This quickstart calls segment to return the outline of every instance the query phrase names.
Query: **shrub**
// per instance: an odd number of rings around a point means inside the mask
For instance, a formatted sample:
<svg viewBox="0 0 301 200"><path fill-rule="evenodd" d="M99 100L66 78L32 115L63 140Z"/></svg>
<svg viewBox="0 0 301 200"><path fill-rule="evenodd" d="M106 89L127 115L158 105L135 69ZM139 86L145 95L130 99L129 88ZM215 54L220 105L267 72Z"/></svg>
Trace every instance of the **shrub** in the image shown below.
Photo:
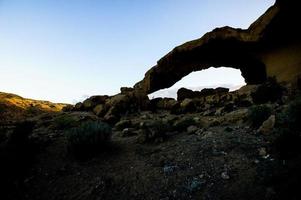
<svg viewBox="0 0 301 200"><path fill-rule="evenodd" d="M63 115L56 117L54 120L54 127L58 129L63 129L70 128L76 125L77 121L76 121L75 117L68 115Z"/></svg>
<svg viewBox="0 0 301 200"><path fill-rule="evenodd" d="M31 106L26 109L27 114L32 115L36 115L40 113L41 113L41 109L37 106Z"/></svg>
<svg viewBox="0 0 301 200"><path fill-rule="evenodd" d="M267 107L269 106L262 105L258 105L260 106L254 106L249 109L249 117L251 121L253 127L257 128L260 127L263 122L268 119L268 118L271 114L271 108Z"/></svg>
<svg viewBox="0 0 301 200"><path fill-rule="evenodd" d="M185 131L187 128L188 127L192 125L195 125L196 123L194 119L190 117L184 117L182 118L173 124L173 126L174 130L179 131Z"/></svg>
<svg viewBox="0 0 301 200"><path fill-rule="evenodd" d="M103 122L99 121L88 121L83 123L78 127L71 129L67 132L67 147L69 152L74 154L76 157L81 158L85 158L90 156L104 149L108 144L110 140L112 132L111 127L107 124Z"/></svg>
<svg viewBox="0 0 301 200"><path fill-rule="evenodd" d="M298 97L290 103L289 106L287 113L287 118L289 127L294 130L301 130L301 97Z"/></svg>
<svg viewBox="0 0 301 200"><path fill-rule="evenodd" d="M170 132L171 128L171 127L168 123L161 121L163 120L157 120L159 121L155 121L147 123L146 123L141 127L142 129L140 133L138 138L138 142L143 143L159 142L164 140L167 136L167 133Z"/></svg>
<svg viewBox="0 0 301 200"><path fill-rule="evenodd" d="M301 151L301 137L300 133L301 127L301 98L299 97L298 97L290 103L287 110L277 115L279 121L277 125L277 132L279 135L275 142L275 146L277 151L282 158L285 159L293 157L297 155L300 155Z"/></svg>
<svg viewBox="0 0 301 200"><path fill-rule="evenodd" d="M269 78L268 80L257 88L256 91L251 94L252 99L255 104L261 104L271 102L275 102L281 98L283 93L283 87L278 83L277 82L275 78Z"/></svg>
<svg viewBox="0 0 301 200"><path fill-rule="evenodd" d="M22 183L24 180L29 169L31 165L34 161L34 157L36 152L36 147L30 137L32 133L35 123L31 121L25 121L14 124L15 128L11 132L8 130L3 130L8 133L8 137L4 138L0 143L0 162L1 160L0 169L0 185L2 190L1 195L2 199L19 199L17 193L13 193L19 189L16 183Z"/></svg>
<svg viewBox="0 0 301 200"><path fill-rule="evenodd" d="M18 147L22 147L27 145L29 141L29 137L31 134L35 125L35 122L31 121L25 121L17 123L15 128L11 134L9 135L9 139L8 141L9 143L17 146Z"/></svg>
<svg viewBox="0 0 301 200"><path fill-rule="evenodd" d="M300 155L301 151L301 139L300 134L291 130L288 128L281 128L277 130L278 134L278 136L275 141L274 144L274 146L281 159L287 159Z"/></svg>

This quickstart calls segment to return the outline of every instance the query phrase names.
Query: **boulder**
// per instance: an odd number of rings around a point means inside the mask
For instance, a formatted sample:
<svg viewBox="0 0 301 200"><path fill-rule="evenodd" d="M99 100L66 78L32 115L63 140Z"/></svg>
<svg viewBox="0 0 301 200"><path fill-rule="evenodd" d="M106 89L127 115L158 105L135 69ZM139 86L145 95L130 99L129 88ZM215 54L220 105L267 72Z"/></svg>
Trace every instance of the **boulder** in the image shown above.
<svg viewBox="0 0 301 200"><path fill-rule="evenodd" d="M276 80L275 78L269 78L266 82L258 86L255 91L251 93L251 95L252 99L255 104L262 104L270 102L274 103L275 102L281 99L284 90L283 88Z"/></svg>
<svg viewBox="0 0 301 200"><path fill-rule="evenodd" d="M138 131L138 136L137 141L140 143L144 143L155 142L155 143L159 142L163 142L163 141L167 136L168 132L170 132L171 128L168 124L160 120L152 120L154 121L149 121L145 123L141 124L141 128L139 132Z"/></svg>
<svg viewBox="0 0 301 200"><path fill-rule="evenodd" d="M79 102L75 104L74 109L75 111L79 111L83 110L83 103Z"/></svg>
<svg viewBox="0 0 301 200"><path fill-rule="evenodd" d="M187 116L188 117L183 117L178 120L174 122L173 126L173 130L177 131L181 131L188 130L186 129L190 126L193 126L197 124L196 120L194 118Z"/></svg>
<svg viewBox="0 0 301 200"><path fill-rule="evenodd" d="M86 110L93 110L93 108L97 105L101 104L105 104L106 100L109 99L109 96L105 95L98 95L96 96L92 96L87 99L83 101L83 108Z"/></svg>
<svg viewBox="0 0 301 200"><path fill-rule="evenodd" d="M122 131L120 136L123 137L127 137L135 135L137 135L137 131L133 128L124 128Z"/></svg>
<svg viewBox="0 0 301 200"><path fill-rule="evenodd" d="M194 101L191 99L186 98L186 99L183 100L180 104L180 106L183 112L191 112L196 111L196 107Z"/></svg>
<svg viewBox="0 0 301 200"><path fill-rule="evenodd" d="M198 91L193 91L189 89L184 88L180 88L177 92L177 99L178 101L182 101L187 98L191 99L200 97L201 95L202 94Z"/></svg>
<svg viewBox="0 0 301 200"><path fill-rule="evenodd" d="M95 95L97 96L92 96L89 98L94 105L101 104L105 104L105 103L109 97L108 95Z"/></svg>
<svg viewBox="0 0 301 200"><path fill-rule="evenodd" d="M121 94L127 94L134 91L134 89L130 87L122 87L120 88Z"/></svg>
<svg viewBox="0 0 301 200"><path fill-rule="evenodd" d="M224 94L229 92L229 88L219 87L214 90L215 94Z"/></svg>
<svg viewBox="0 0 301 200"><path fill-rule="evenodd" d="M246 108L241 108L243 109L239 109L231 112L224 115L223 118L222 123L226 125L228 124L232 124L235 123L239 124L245 121L247 118L249 114L249 110Z"/></svg>
<svg viewBox="0 0 301 200"><path fill-rule="evenodd" d="M159 97L158 98L154 98L149 101L149 110L154 111L157 109L157 105L158 105L160 101L162 101L163 98Z"/></svg>
<svg viewBox="0 0 301 200"><path fill-rule="evenodd" d="M180 101L185 100L183 99L187 98L191 99L204 97L214 95L220 95L225 94L229 92L229 89L227 88L219 87L215 89L211 88L205 88L200 91L193 91L189 89L184 88L180 88L177 92L177 100Z"/></svg>
<svg viewBox="0 0 301 200"><path fill-rule="evenodd" d="M102 104L98 104L100 105L95 106L93 110L94 114L96 114L98 116L102 117L105 113L106 110L104 105Z"/></svg>
<svg viewBox="0 0 301 200"><path fill-rule="evenodd" d="M189 126L187 129L187 133L189 134L193 134L197 132L198 131L198 127L193 125Z"/></svg>
<svg viewBox="0 0 301 200"><path fill-rule="evenodd" d="M93 105L93 102L89 99L87 99L83 101L83 107L85 110L89 110L92 109Z"/></svg>
<svg viewBox="0 0 301 200"><path fill-rule="evenodd" d="M72 105L67 105L63 107L62 110L64 112L68 112L73 110L74 108L74 106Z"/></svg>
<svg viewBox="0 0 301 200"><path fill-rule="evenodd" d="M259 127L258 132L264 135L268 135L273 131L275 124L275 119L276 121L275 115L271 115L267 120L263 122L263 124Z"/></svg>
<svg viewBox="0 0 301 200"><path fill-rule="evenodd" d="M132 127L132 123L131 120L123 120L119 121L119 122L115 124L115 128L118 130L123 130L123 129Z"/></svg>
<svg viewBox="0 0 301 200"><path fill-rule="evenodd" d="M105 116L104 115L103 121L108 123L112 125L116 124L118 122L120 118L120 116L114 115L113 114L108 112Z"/></svg>
<svg viewBox="0 0 301 200"><path fill-rule="evenodd" d="M171 98L163 98L161 99L157 102L156 107L157 109L170 110L178 103L175 99Z"/></svg>

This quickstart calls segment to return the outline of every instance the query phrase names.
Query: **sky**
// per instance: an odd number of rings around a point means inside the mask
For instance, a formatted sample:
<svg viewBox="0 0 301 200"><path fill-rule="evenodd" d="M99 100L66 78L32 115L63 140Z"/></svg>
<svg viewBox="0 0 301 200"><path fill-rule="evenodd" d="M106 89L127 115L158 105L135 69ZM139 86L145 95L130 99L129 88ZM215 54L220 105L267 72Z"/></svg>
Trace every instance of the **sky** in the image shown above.
<svg viewBox="0 0 301 200"><path fill-rule="evenodd" d="M199 38L216 27L229 26L240 28L246 28L261 15L273 4L274 0L142 0L0 0L0 91L14 93L29 98L68 103L75 103L88 96L105 94L112 95L119 92L120 87L124 86L131 87L143 78L146 71L155 65L157 61L175 47L191 40ZM195 73L184 78L172 87L188 86L193 87L226 84L234 86L244 84L239 71L227 68L219 68Z"/></svg>

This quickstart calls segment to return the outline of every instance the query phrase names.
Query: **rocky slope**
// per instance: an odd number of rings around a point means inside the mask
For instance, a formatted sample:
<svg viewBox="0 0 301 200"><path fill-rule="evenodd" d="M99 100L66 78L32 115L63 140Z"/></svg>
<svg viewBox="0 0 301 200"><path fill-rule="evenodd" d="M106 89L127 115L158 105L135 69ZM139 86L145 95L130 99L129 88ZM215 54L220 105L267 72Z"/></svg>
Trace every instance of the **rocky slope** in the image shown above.
<svg viewBox="0 0 301 200"><path fill-rule="evenodd" d="M124 93L133 91L123 88L123 97L93 96L77 107L77 111L67 111L59 113L38 115L24 123L17 123L8 129L4 129L6 137L1 137L0 154L1 164L2 187L5 192L1 194L4 199L165 199L275 199L297 199L301 197L298 187L300 182L301 150L300 128L294 129L291 121L285 118L300 120L301 101L296 100L298 91L283 87L272 80L262 85L246 86L237 91L229 92L224 88L211 89L195 92L182 89L178 94L179 100L163 98L151 100L143 110L137 110L132 101L139 101L135 98L128 101L117 101L117 99L131 98ZM105 150L79 160L68 151L68 133L87 121L109 120L113 128L111 141ZM97 116L98 105L109 106L107 111L114 119L104 117L107 113ZM113 102L126 107L114 107ZM297 116L288 110L297 111ZM262 92L268 95L263 98ZM128 112L124 112L124 108L128 108Z"/></svg>

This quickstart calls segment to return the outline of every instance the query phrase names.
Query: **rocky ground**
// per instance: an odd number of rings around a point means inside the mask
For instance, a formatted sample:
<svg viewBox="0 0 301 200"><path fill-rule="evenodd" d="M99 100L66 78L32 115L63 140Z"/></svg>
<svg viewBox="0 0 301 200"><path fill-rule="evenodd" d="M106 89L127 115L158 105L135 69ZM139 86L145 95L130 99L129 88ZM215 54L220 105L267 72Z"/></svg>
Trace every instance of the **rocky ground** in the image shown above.
<svg viewBox="0 0 301 200"><path fill-rule="evenodd" d="M77 106L65 108L63 112L42 114L34 116L27 123L15 124L2 129L1 153L1 175L5 177L1 187L6 192L1 194L7 199L160 199L164 200L179 199L300 199L298 187L300 176L300 135L288 136L279 132L284 128L282 116L297 96L287 91L273 99L270 94L268 100L256 97L264 87L272 91L271 83L262 87L249 86L230 93L226 89L206 90L196 94L189 91L179 92L181 100L165 99L153 99L148 104L148 109L142 109L144 105L134 112L129 112L136 107L127 105L128 112L124 112L124 103L136 101L138 96L123 95L121 99L125 98L130 101L116 101L116 97L98 97L98 104L90 99ZM107 121L113 128L111 141L104 150L80 160L68 151L66 133L70 129L77 127L85 121ZM253 108L264 108L268 110L266 117L257 124L260 116ZM16 145L11 137L18 134L29 135ZM106 110L99 112L99 106ZM258 114L253 118L252 113Z"/></svg>

